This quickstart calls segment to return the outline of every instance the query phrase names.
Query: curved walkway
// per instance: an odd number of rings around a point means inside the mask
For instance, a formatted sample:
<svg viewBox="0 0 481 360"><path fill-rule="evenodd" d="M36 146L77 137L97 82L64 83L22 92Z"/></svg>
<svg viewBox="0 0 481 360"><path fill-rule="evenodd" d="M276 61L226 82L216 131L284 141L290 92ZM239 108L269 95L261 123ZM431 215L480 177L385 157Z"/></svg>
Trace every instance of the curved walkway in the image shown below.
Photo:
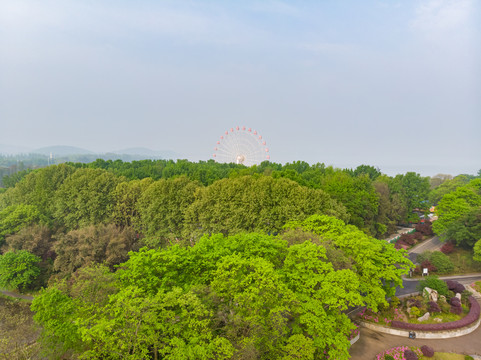
<svg viewBox="0 0 481 360"><path fill-rule="evenodd" d="M481 357L481 325L476 330L469 334L454 338L440 339L411 339L399 336L381 333L364 327L360 327L360 337L358 341L350 347L350 351L351 359L356 360L363 360L374 359L377 354L392 347L403 346L418 346L427 345L431 347L437 352L450 352L468 355L477 355ZM481 304L479 293L474 292L475 297Z"/></svg>
<svg viewBox="0 0 481 360"><path fill-rule="evenodd" d="M15 298L19 298L20 299L32 301L33 300L33 296L20 294L13 292L12 292L5 290L0 290L0 292L4 295Z"/></svg>
<svg viewBox="0 0 481 360"><path fill-rule="evenodd" d="M470 334L460 337L448 339L438 339L434 340L426 339L411 339L387 334L379 333L367 328L361 328L361 334L359 340L350 347L351 360L363 360L374 359L377 354L392 347L403 346L417 346L428 345L438 352L450 352L468 355L481 355L481 327L477 327L479 328Z"/></svg>

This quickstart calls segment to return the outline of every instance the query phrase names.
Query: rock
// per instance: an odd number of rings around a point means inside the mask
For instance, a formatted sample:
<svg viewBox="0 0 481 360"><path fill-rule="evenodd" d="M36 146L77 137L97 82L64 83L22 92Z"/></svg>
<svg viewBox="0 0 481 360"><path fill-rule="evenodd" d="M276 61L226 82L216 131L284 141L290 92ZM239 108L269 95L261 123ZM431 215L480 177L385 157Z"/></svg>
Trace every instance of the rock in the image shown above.
<svg viewBox="0 0 481 360"><path fill-rule="evenodd" d="M460 301L461 299L461 294L460 293L456 293L455 297L457 297Z"/></svg>
<svg viewBox="0 0 481 360"><path fill-rule="evenodd" d="M417 319L417 320L421 322L424 321L428 320L430 316L430 314L431 313L427 312L422 316Z"/></svg>
<svg viewBox="0 0 481 360"><path fill-rule="evenodd" d="M446 296L442 295L439 296L439 301L441 301L445 303L447 302Z"/></svg>
<svg viewBox="0 0 481 360"><path fill-rule="evenodd" d="M440 323L442 322L442 319L440 318L434 318L433 321Z"/></svg>
<svg viewBox="0 0 481 360"><path fill-rule="evenodd" d="M428 301L432 301L437 302L438 300L438 292L435 290L428 287L425 287L423 291L423 296L424 296L428 298Z"/></svg>

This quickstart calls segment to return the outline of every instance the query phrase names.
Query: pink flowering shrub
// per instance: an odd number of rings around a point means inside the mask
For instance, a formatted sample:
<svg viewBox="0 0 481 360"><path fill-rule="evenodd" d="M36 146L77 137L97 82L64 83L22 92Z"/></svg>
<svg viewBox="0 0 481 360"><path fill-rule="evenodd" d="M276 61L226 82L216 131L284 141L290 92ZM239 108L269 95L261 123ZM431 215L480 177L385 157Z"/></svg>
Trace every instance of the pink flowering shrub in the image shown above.
<svg viewBox="0 0 481 360"><path fill-rule="evenodd" d="M356 328L352 330L351 331L351 332L348 339L351 340L355 338L359 333L360 331L358 327L356 325Z"/></svg>
<svg viewBox="0 0 481 360"><path fill-rule="evenodd" d="M389 308L383 311L375 312L371 310L364 307L360 313L357 316L363 321L374 323L379 325L383 325L390 326L392 321L395 320L400 321L404 319L402 311L397 308Z"/></svg>
<svg viewBox="0 0 481 360"><path fill-rule="evenodd" d="M394 359L399 360L408 360L405 356L404 354L406 350L409 350L413 352L418 357L422 356L422 352L421 352L420 348L417 347L399 346L384 351L376 355L376 360L384 360L386 356L387 355L392 356Z"/></svg>

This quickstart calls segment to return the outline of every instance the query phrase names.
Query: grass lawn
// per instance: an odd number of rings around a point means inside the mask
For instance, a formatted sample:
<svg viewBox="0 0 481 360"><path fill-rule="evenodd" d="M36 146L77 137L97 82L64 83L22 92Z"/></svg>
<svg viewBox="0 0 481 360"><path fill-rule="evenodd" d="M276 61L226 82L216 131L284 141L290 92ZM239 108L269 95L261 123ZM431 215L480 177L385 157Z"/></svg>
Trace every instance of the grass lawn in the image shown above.
<svg viewBox="0 0 481 360"><path fill-rule="evenodd" d="M465 355L456 354L452 353L445 353L435 352L434 356L430 358L427 358L423 356L422 359L442 360L463 360L465 359Z"/></svg>
<svg viewBox="0 0 481 360"><path fill-rule="evenodd" d="M0 359L18 360L31 359L41 359L39 352L40 348L36 341L39 335L39 331L33 321L33 314L30 309L30 303L20 299L15 299L0 294Z"/></svg>
<svg viewBox="0 0 481 360"><path fill-rule="evenodd" d="M455 249L452 253L448 255L454 265L454 274L463 274L481 272L481 262L473 261L473 252L469 250L459 248L455 248Z"/></svg>
<svg viewBox="0 0 481 360"><path fill-rule="evenodd" d="M440 318L442 319L442 323L453 322L461 319L466 316L469 311L469 308L467 311L463 305L463 313L460 315L458 315L450 313L433 313L427 321L420 322L415 318L409 318L408 322L414 324L435 324L439 322L434 321L434 318Z"/></svg>

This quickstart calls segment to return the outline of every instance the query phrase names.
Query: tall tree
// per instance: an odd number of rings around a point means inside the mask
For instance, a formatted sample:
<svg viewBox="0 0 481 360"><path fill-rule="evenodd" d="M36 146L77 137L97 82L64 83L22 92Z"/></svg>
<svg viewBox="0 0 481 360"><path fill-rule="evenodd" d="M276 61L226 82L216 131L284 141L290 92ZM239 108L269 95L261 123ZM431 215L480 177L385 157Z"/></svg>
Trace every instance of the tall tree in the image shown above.
<svg viewBox="0 0 481 360"><path fill-rule="evenodd" d="M113 216L114 198L113 192L117 185L123 180L104 170L98 169L79 169L65 180L56 193L56 203L55 216L58 222L69 230L91 225L110 222Z"/></svg>

